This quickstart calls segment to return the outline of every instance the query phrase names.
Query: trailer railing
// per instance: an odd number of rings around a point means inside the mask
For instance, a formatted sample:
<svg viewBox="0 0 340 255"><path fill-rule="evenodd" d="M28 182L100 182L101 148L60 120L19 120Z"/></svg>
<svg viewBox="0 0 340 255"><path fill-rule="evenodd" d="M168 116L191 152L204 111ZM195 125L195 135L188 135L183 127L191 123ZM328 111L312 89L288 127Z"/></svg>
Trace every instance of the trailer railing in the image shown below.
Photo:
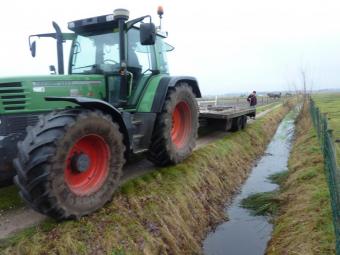
<svg viewBox="0 0 340 255"><path fill-rule="evenodd" d="M210 107L221 107L244 108L250 105L247 101L247 97L237 97L217 96L214 96L210 97L206 97L197 99L200 109L207 109ZM278 98L274 98L266 96L258 96L257 99L257 106L260 106L276 102L282 101L285 97Z"/></svg>

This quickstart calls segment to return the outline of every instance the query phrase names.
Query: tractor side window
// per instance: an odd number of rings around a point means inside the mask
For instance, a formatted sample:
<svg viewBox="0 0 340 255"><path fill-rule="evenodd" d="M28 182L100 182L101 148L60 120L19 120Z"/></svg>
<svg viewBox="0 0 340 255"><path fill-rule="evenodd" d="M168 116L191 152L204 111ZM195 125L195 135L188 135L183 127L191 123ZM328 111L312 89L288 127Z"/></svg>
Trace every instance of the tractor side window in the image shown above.
<svg viewBox="0 0 340 255"><path fill-rule="evenodd" d="M136 105L141 94L149 78L152 74L151 70L156 69L156 63L154 50L153 46L147 46L141 45L140 41L140 37L139 30L135 28L131 28L127 34L127 70L131 75L129 81L131 85L130 90L130 94L128 102L128 105L132 106Z"/></svg>
<svg viewBox="0 0 340 255"><path fill-rule="evenodd" d="M159 36L157 36L156 39L156 51L158 62L158 69L159 69L161 73L169 73L168 62L166 54L166 52L172 51L175 48L163 41L165 40Z"/></svg>
<svg viewBox="0 0 340 255"><path fill-rule="evenodd" d="M148 70L152 69L151 58L151 51L150 46L143 46L139 44L136 48L136 51L135 51L140 65L142 69L142 73L146 72Z"/></svg>
<svg viewBox="0 0 340 255"><path fill-rule="evenodd" d="M140 45L139 30L138 30L134 28L131 29L130 29L128 33L127 44L127 66L136 69L140 69L140 72L143 73L147 72L149 70L154 68L155 61L154 60L152 52L152 48L149 46Z"/></svg>
<svg viewBox="0 0 340 255"><path fill-rule="evenodd" d="M71 70L72 68L72 73L82 73L91 69L95 62L96 56L96 46L95 46L90 38L82 36L78 36L76 40L73 45L73 52L72 65Z"/></svg>
<svg viewBox="0 0 340 255"><path fill-rule="evenodd" d="M119 70L119 37L117 32L112 33L100 34L96 35L84 36L78 35L73 45L72 52L72 58L71 73L75 73L79 74L84 73L94 73L113 72Z"/></svg>

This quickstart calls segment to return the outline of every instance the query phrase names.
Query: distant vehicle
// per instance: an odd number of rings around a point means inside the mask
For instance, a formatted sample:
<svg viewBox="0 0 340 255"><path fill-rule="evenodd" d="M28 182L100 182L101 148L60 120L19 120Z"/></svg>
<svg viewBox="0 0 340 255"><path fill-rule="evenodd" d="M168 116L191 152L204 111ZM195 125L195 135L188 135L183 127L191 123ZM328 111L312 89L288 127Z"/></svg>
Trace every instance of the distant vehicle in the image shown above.
<svg viewBox="0 0 340 255"><path fill-rule="evenodd" d="M281 98L281 92L270 92L272 93L267 93L267 96L271 98Z"/></svg>

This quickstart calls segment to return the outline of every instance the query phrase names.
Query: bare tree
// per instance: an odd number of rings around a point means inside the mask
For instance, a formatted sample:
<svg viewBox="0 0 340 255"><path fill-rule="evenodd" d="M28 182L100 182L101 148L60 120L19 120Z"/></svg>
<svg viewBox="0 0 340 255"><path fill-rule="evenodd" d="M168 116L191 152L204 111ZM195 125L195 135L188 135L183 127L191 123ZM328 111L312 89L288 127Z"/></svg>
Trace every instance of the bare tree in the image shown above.
<svg viewBox="0 0 340 255"><path fill-rule="evenodd" d="M301 65L300 70L300 80L302 84L302 88L303 96L304 100L311 94L313 89L314 83L313 79L311 77L311 73L306 67L306 66Z"/></svg>
<svg viewBox="0 0 340 255"><path fill-rule="evenodd" d="M306 101L307 97L307 93L306 88L307 84L305 83L307 83L306 78L306 70L302 68L300 70L301 80L302 84L303 98L304 102Z"/></svg>

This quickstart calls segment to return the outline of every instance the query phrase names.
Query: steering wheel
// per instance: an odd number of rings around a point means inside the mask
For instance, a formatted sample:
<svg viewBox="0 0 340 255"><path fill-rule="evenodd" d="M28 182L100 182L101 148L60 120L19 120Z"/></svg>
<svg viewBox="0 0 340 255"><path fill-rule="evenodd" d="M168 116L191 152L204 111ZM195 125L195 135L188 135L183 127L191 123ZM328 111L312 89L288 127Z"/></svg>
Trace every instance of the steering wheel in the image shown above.
<svg viewBox="0 0 340 255"><path fill-rule="evenodd" d="M119 63L114 60L110 59L105 59L104 58L103 63L110 62L114 64L118 64Z"/></svg>

